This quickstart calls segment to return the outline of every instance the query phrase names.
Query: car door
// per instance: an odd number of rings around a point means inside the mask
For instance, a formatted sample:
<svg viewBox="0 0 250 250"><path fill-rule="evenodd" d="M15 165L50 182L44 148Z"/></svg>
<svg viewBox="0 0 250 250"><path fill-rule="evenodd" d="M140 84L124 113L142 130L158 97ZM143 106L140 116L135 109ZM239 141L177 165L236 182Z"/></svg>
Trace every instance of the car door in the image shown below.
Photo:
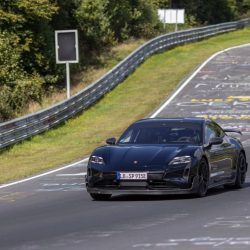
<svg viewBox="0 0 250 250"><path fill-rule="evenodd" d="M207 147L207 152L206 152L209 160L210 172L210 177L211 183L217 183L225 180L229 178L231 174L232 165L233 163L232 159L233 155L231 153L232 147L230 143L228 143L226 136L224 132L216 123L212 122L207 122L205 125L205 145L209 145L209 140L210 142L211 138L219 137L223 139L222 143L218 145L213 145L209 147Z"/></svg>

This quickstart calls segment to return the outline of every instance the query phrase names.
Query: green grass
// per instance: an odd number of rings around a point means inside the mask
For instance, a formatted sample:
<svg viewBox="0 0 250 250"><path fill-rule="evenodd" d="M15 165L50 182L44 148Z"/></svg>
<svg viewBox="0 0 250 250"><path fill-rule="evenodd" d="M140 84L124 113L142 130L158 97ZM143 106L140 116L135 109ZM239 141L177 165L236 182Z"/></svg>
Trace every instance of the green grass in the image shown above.
<svg viewBox="0 0 250 250"><path fill-rule="evenodd" d="M181 80L189 74L206 59L216 52L226 48L250 42L250 28L211 38L210 39L176 48L161 54L154 55L149 59L121 84L118 86L95 105L81 115L68 121L65 125L51 130L46 133L34 137L28 141L16 145L0 153L0 183L4 183L12 180L18 179L77 160L86 156L97 146L104 144L105 138L113 136L117 136L132 122L146 116L160 105L176 87Z"/></svg>
<svg viewBox="0 0 250 250"><path fill-rule="evenodd" d="M137 48L144 43L145 43L145 39L131 39L121 44L118 44L112 47L107 49L98 55L95 56L95 61L96 59L95 65L90 65L86 66L83 70L72 75L71 88L71 96L77 93L93 82L97 80L106 73L127 56ZM66 89L60 89L56 88L49 92L43 98L41 103L34 102L30 103L28 109L17 115L20 116L35 112L51 106L58 102L63 101L66 97ZM61 67L65 67L65 65L61 65Z"/></svg>

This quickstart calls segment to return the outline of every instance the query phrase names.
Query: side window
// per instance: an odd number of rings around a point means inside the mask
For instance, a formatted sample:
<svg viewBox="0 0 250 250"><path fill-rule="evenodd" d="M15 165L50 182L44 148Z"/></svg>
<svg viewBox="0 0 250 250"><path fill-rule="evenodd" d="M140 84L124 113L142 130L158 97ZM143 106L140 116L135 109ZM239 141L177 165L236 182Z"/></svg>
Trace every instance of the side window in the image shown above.
<svg viewBox="0 0 250 250"><path fill-rule="evenodd" d="M205 129L205 144L208 144L210 139L216 137L222 137L224 134L223 130L216 124L212 123L207 123Z"/></svg>
<svg viewBox="0 0 250 250"><path fill-rule="evenodd" d="M206 124L205 131L205 144L208 144L211 138L217 137L216 136L216 134L211 125L212 124Z"/></svg>
<svg viewBox="0 0 250 250"><path fill-rule="evenodd" d="M132 128L131 130L130 130L120 139L120 143L127 143L131 142L131 139L133 132Z"/></svg>
<svg viewBox="0 0 250 250"><path fill-rule="evenodd" d="M214 128L216 132L216 136L219 137L223 137L224 136L224 132L217 124L213 124L214 126Z"/></svg>

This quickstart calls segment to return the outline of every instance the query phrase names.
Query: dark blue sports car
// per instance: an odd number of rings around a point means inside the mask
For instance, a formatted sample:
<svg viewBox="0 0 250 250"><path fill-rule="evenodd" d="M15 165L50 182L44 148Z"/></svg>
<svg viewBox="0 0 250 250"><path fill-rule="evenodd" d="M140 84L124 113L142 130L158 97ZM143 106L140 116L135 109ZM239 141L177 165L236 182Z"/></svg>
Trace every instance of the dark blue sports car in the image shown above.
<svg viewBox="0 0 250 250"><path fill-rule="evenodd" d="M158 119L146 119L138 121L131 125L122 135L118 141L114 138L107 139L107 146L100 147L94 150L90 157L87 170L86 183L87 190L94 200L107 200L114 194L155 194L159 195L168 194L176 194L193 193L201 197L206 195L208 189L216 186L223 185L231 186L235 188L240 188L244 185L247 169L247 165L245 151L240 141L237 139L228 135L229 132L241 132L235 130L223 129L216 123L210 120L199 118L186 118L166 119L160 118Z"/></svg>

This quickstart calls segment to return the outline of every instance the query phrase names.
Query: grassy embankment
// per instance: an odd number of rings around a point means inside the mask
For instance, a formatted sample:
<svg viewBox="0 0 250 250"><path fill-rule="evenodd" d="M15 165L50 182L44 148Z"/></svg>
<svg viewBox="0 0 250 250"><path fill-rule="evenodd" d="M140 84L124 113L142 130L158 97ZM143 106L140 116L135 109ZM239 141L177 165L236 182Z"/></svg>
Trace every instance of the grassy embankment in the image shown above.
<svg viewBox="0 0 250 250"><path fill-rule="evenodd" d="M79 73L72 75L71 86L71 96L77 93L91 83L98 79L111 69L123 59L146 41L142 39L136 39L138 40L131 39L131 40L115 46L110 49L108 49L95 57L95 65L91 66L88 66L83 70ZM54 89L50 89L50 94L44 97L41 104L37 103L31 103L28 109L21 113L20 116L25 115L28 113L32 113L45 108L49 107L54 104L66 99L66 89L64 88L60 89L56 88ZM61 67L65 67L65 65L61 65Z"/></svg>
<svg viewBox="0 0 250 250"><path fill-rule="evenodd" d="M64 164L68 163L86 156L97 146L103 144L107 137L118 136L122 131L126 127L132 122L146 116L160 104L175 88L180 81L212 54L226 48L250 42L250 28L211 38L203 41L179 47L161 54L156 55L150 58L129 77L122 83L95 105L81 115L68 121L64 126L60 126L41 135L36 136L31 139L2 152L0 155L0 183L4 183L12 180L21 178Z"/></svg>

